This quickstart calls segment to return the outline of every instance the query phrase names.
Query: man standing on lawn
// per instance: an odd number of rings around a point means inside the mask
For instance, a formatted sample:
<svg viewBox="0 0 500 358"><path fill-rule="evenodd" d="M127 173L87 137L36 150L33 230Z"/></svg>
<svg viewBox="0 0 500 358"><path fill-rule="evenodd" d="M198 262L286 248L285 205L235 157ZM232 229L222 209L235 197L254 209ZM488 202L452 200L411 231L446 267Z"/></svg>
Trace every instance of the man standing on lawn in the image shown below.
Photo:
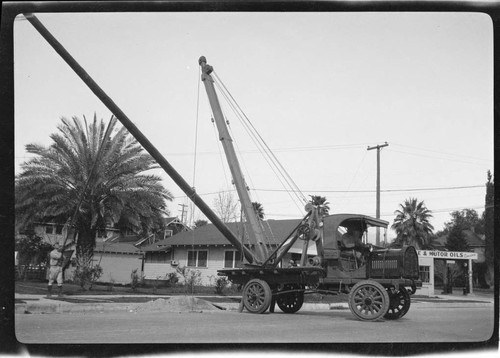
<svg viewBox="0 0 500 358"><path fill-rule="evenodd" d="M60 297L62 296L63 274L62 265L63 267L63 260L64 258L62 253L63 249L57 241L54 245L54 249L50 252L49 256L50 260L49 276L48 287L48 293L47 297L52 297L52 286L55 280L57 282L58 290L58 296Z"/></svg>

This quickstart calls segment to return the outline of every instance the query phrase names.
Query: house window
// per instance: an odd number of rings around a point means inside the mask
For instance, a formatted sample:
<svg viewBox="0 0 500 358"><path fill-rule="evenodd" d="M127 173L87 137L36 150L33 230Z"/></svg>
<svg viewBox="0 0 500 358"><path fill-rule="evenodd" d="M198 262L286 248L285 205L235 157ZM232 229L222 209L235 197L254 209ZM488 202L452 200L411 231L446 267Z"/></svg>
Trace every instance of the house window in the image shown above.
<svg viewBox="0 0 500 358"><path fill-rule="evenodd" d="M173 230L165 230L164 233L164 239L173 236Z"/></svg>
<svg viewBox="0 0 500 358"><path fill-rule="evenodd" d="M420 280L424 283L429 283L430 281L430 266L419 266L419 272Z"/></svg>
<svg viewBox="0 0 500 358"><path fill-rule="evenodd" d="M166 263L170 261L170 253L159 251L161 252L148 252L146 255L146 263Z"/></svg>
<svg viewBox="0 0 500 358"><path fill-rule="evenodd" d="M207 267L208 261L208 250L188 250L188 259L187 266L192 267Z"/></svg>
<svg viewBox="0 0 500 358"><path fill-rule="evenodd" d="M232 268L236 267L236 264L241 260L241 256L239 251L225 251L224 256L224 268Z"/></svg>
<svg viewBox="0 0 500 358"><path fill-rule="evenodd" d="M45 232L47 233L45 234L52 234L53 232L53 226L51 225L47 225L46 228Z"/></svg>
<svg viewBox="0 0 500 358"><path fill-rule="evenodd" d="M56 233L57 235L61 235L62 234L63 226L61 225L57 225L56 228Z"/></svg>

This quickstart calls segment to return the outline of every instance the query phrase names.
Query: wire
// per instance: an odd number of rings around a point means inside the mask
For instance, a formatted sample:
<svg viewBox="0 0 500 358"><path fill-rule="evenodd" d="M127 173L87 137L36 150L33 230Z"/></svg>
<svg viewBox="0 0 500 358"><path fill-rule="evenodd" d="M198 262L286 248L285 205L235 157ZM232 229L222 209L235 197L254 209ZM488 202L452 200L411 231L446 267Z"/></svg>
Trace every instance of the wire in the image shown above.
<svg viewBox="0 0 500 358"><path fill-rule="evenodd" d="M458 210L463 210L464 208L465 207L456 207L452 208L443 208L439 209L431 210L431 214L433 213L437 213L450 212ZM473 206L468 206L465 208L469 209L485 209L492 208L495 206L493 205L471 205ZM289 217L295 218L293 214L286 214L279 212L281 213L271 213L267 214L270 216L277 217L284 217L291 218ZM394 217L394 213L381 213L380 217Z"/></svg>
<svg viewBox="0 0 500 358"><path fill-rule="evenodd" d="M354 180L357 176L359 170L366 157L368 152L366 150L363 157L359 163L357 168L353 176L347 189L347 191L348 193L350 189L354 181ZM341 202L346 199L346 197L345 195L337 200Z"/></svg>
<svg viewBox="0 0 500 358"><path fill-rule="evenodd" d="M444 152L433 150L422 148L411 146L395 143L391 142L391 145L394 145L407 148L420 150L429 152L447 155L458 157L461 157L473 159L484 161L488 161L487 159L470 156L463 155L461 154L457 154Z"/></svg>
<svg viewBox="0 0 500 358"><path fill-rule="evenodd" d="M271 150L257 131L248 118L239 106L218 76L214 72L214 75L217 79L216 85L217 85L223 95L226 99L236 115L251 138L275 174L279 178L279 174L289 187L294 189L292 191L300 201L307 202L305 197ZM282 180L280 180L281 184L284 185ZM298 208L301 210L299 205ZM278 171L278 175L276 171Z"/></svg>
<svg viewBox="0 0 500 358"><path fill-rule="evenodd" d="M480 163L463 160L454 159L448 158L442 158L434 156L422 154L413 153L409 152L395 150L393 149L388 149L392 152L400 153L405 154L422 157L428 158L439 159L449 161L458 162L463 163L476 165L480 166L485 165Z"/></svg>
<svg viewBox="0 0 500 358"><path fill-rule="evenodd" d="M447 187L425 188L396 189L390 189L380 190L380 192L401 192L424 191L449 190L465 189L476 188L484 188L484 185L475 185L473 186L465 186ZM372 193L377 191L375 190L304 190L308 192L331 193ZM252 189L254 190L272 192L285 191L281 189Z"/></svg>

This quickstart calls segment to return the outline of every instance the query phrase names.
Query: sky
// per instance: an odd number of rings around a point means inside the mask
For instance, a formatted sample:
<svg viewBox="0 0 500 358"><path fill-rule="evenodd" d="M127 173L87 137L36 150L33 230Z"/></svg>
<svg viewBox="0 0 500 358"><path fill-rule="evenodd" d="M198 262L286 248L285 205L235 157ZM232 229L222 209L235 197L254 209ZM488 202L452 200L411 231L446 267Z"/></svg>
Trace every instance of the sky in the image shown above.
<svg viewBox="0 0 500 358"><path fill-rule="evenodd" d="M392 223L399 205L411 197L423 201L433 215L431 222L437 232L451 218L449 212L469 208L483 212L488 169L493 171L493 28L491 19L482 13L308 13L161 12L157 13L43 13L35 15L207 203L211 206L218 192L229 190L236 195L215 129L207 96L200 81L199 56L204 56L257 131L304 194L325 196L330 204L330 213L357 213L375 216L376 204L377 152L367 147L388 143L381 151L381 218ZM56 132L61 117L100 118L108 121L112 114L28 22L20 16L14 21L15 169L19 174L21 164L31 157L24 149L29 142L50 145L50 134ZM292 200L254 145L231 109L219 95L236 146L252 200L262 203L267 219L301 218L305 213L302 204ZM175 199L168 204L171 216L182 216L182 205L188 205L186 215L189 220L203 219L203 214L191 206L184 194L162 170L155 170Z"/></svg>

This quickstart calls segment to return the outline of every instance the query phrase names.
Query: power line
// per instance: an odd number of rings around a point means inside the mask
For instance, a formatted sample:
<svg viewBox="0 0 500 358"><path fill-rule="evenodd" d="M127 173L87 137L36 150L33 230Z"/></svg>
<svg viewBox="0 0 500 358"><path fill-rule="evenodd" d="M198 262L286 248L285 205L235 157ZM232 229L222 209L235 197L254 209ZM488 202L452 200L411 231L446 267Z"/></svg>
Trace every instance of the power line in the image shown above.
<svg viewBox="0 0 500 358"><path fill-rule="evenodd" d="M450 190L454 190L476 188L484 188L484 185L473 185L471 186L461 186L445 187L423 188L392 189L381 190L381 192L398 192L421 191L427 191ZM376 190L302 190L305 192L330 193L372 193ZM251 190L257 191L274 192L286 192L289 190L281 189L262 189L252 188ZM223 190L221 191L212 192L204 193L200 193L197 195L212 195L224 192L233 192L236 190ZM186 196L177 196L179 197L174 197L174 199L182 198Z"/></svg>
<svg viewBox="0 0 500 358"><path fill-rule="evenodd" d="M474 188L484 188L486 185L474 185L472 186L462 186L446 187L424 188L418 188L396 189L391 189L379 190L382 192L398 192L421 191L426 191L449 190L467 189ZM373 193L377 190L302 190L305 192L332 193ZM280 189L255 189L255 188L251 190L273 192L285 191Z"/></svg>
<svg viewBox="0 0 500 358"><path fill-rule="evenodd" d="M463 158L467 158L484 161L488 161L487 159L470 156L467 156L462 154L458 154L445 152L433 150L417 147L399 144L397 143L393 143L394 145L407 148L420 150L424 151L429 152L446 155Z"/></svg>
<svg viewBox="0 0 500 358"><path fill-rule="evenodd" d="M431 213L443 213L455 211L459 210L463 210L464 208L471 209L484 209L494 207L490 205L488 206L482 205L475 205L463 207L445 208L431 210ZM269 217L282 217L295 218L294 214L274 213L267 213L266 216ZM381 217L394 217L394 213L381 213Z"/></svg>
<svg viewBox="0 0 500 358"><path fill-rule="evenodd" d="M271 151L275 152L287 152L308 151L331 150L338 150L356 148L363 147L366 143L358 143L356 144L335 145L317 146L293 147L288 147L276 148ZM190 152L171 152L164 155L171 156L178 156L193 155L196 153ZM247 154L259 154L262 152L257 149L249 149L247 150L239 150L240 153ZM217 154L220 152L212 151L201 151L196 154L211 155ZM15 159L22 158L34 158L37 156L16 156Z"/></svg>

